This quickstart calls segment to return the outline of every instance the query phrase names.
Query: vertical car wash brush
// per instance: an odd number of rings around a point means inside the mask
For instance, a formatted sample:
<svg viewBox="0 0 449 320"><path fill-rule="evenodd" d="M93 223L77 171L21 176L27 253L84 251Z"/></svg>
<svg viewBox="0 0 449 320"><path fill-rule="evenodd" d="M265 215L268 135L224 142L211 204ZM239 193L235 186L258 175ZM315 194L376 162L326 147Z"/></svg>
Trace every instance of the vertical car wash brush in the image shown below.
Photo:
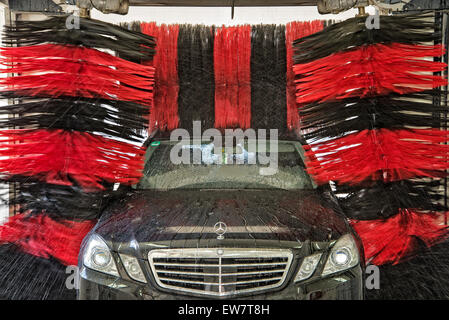
<svg viewBox="0 0 449 320"><path fill-rule="evenodd" d="M154 37L95 20L79 18L79 28L68 29L66 25L67 16L56 16L43 21L19 22L5 28L3 41L8 47L1 48L1 61L5 68L0 71L9 75L0 81L2 97L20 102L0 108L0 114L13 116L0 120L0 167L2 182L18 183L17 195L9 203L16 205L20 213L0 228L0 260L0 298L15 299L49 299L74 298L75 292L65 288L66 266L76 265L81 241L94 224L105 205L121 193L113 188L113 184L131 185L139 180L143 166L144 148L140 146L148 121L148 115L153 102L154 67L134 62L151 61L155 51Z"/></svg>

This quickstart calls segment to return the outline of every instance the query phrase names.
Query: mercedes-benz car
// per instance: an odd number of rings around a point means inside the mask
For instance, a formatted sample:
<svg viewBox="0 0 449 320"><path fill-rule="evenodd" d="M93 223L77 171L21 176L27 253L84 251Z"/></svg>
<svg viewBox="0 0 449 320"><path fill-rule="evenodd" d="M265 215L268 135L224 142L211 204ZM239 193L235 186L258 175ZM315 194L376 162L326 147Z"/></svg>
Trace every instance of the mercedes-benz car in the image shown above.
<svg viewBox="0 0 449 320"><path fill-rule="evenodd" d="M339 208L337 200L328 186L316 186L305 170L303 149L299 140L287 138L276 142L276 148L271 147L274 142L266 141L266 147L249 152L248 142L221 149L211 148L211 141L201 141L179 148L178 152L200 150L201 160L190 163L177 163L173 159L173 149L178 143L168 139L152 138L149 142L142 180L130 190L127 196L107 208L96 225L83 241L79 257L80 277L79 299L290 299L363 299L363 249L360 241ZM268 151L269 156L276 156L277 169L263 172L269 165L258 160L259 153Z"/></svg>

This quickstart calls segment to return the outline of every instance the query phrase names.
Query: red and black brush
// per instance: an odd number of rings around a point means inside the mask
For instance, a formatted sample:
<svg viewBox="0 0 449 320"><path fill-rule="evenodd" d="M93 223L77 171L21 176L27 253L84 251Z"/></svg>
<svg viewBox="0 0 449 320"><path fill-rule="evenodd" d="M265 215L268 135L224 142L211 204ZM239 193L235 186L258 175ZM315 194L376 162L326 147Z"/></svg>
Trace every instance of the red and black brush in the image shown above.
<svg viewBox="0 0 449 320"><path fill-rule="evenodd" d="M347 195L341 202L364 244L366 261L377 265L398 263L415 255L419 247L429 247L445 240L449 234L443 218L448 209L438 202L443 198L438 192L439 179L447 176L449 132L444 129L442 118L434 115L448 112L432 102L434 97L441 94L440 86L447 85L447 80L436 74L447 68L446 64L433 61L434 57L442 56L446 50L442 46L428 44L442 36L434 31L433 14L417 14L380 17L380 29L367 29L365 25L366 17L356 17L331 26L318 33L295 41L295 70L297 89L296 98L302 130L309 144L306 148L308 171L320 185L334 181L338 191Z"/></svg>
<svg viewBox="0 0 449 320"><path fill-rule="evenodd" d="M0 242L6 242L0 248L0 297L12 299L44 299L73 298L74 293L65 290L65 265L76 265L81 241L92 227L105 205L120 195L111 188L116 183L131 185L139 180L143 166L144 148L138 145L142 138L141 134L147 127L149 111L153 101L154 67L132 62L152 60L155 43L152 37L98 21L80 18L80 29L66 29L66 17L60 16L37 22L18 22L15 26L6 27L4 43L15 46L1 49L1 62L5 67L1 72L18 74L1 79L2 95L7 98L17 98L21 103L2 107L0 114L20 114L20 116L1 119L0 168L2 181L19 183L18 196L10 200L10 204L18 205L21 213L0 228ZM115 51L118 57L99 50L106 49ZM34 273L21 272L23 268L33 269Z"/></svg>
<svg viewBox="0 0 449 320"><path fill-rule="evenodd" d="M179 81L178 76L178 53L177 46L179 30L179 25L159 25L152 22L150 23L141 23L140 28L141 32L152 37L155 37L158 50L155 54L153 60L146 63L155 67L155 81L153 105L152 111L150 115L150 132L156 129L163 130L172 130L178 127L179 123L178 108Z"/></svg>
<svg viewBox="0 0 449 320"><path fill-rule="evenodd" d="M293 60L293 49L291 45L294 39L320 31L324 24L322 20L311 22L293 22L286 25L245 25L229 27L221 27L197 25L159 25L153 22L126 24L128 28L141 31L146 34L157 38L157 51L152 62L147 63L156 69L152 112L150 116L150 130L169 131L179 127L191 131L193 121L200 121L203 130L216 127L220 129L233 128L275 128L284 133L298 128L299 118L296 111L294 73L292 68Z"/></svg>
<svg viewBox="0 0 449 320"><path fill-rule="evenodd" d="M324 21L318 20L307 22L291 22L286 25L286 50L287 72L287 94L286 98L287 108L287 128L290 130L295 130L299 129L299 115L297 110L296 95L295 74L293 69L294 59L293 60L294 52L292 44L297 39L305 37L320 31L324 28Z"/></svg>

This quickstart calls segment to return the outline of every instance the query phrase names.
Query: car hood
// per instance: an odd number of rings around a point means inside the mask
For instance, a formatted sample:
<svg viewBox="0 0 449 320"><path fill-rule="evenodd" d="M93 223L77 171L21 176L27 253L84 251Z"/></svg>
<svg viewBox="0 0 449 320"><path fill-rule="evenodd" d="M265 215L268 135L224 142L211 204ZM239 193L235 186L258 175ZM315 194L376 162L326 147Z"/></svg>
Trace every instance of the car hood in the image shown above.
<svg viewBox="0 0 449 320"><path fill-rule="evenodd" d="M125 198L111 205L102 216L94 231L106 240L112 247L116 247L116 243L149 243L196 240L207 241L217 240L217 223L222 222L227 226L223 237L228 244L239 240L256 241L265 240L302 242L307 241L327 241L336 239L345 233L350 232L350 228L342 215L338 211L337 205L322 193L316 190L308 191L256 190L175 190L171 191L134 191Z"/></svg>

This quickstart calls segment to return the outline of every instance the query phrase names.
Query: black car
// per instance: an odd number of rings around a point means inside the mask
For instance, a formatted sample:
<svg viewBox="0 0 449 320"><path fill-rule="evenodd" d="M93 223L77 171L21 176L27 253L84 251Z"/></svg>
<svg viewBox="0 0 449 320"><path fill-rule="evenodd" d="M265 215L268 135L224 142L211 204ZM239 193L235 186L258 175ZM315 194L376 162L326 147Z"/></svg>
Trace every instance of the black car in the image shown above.
<svg viewBox="0 0 449 320"><path fill-rule="evenodd" d="M202 161L195 164L174 164L170 157L171 151L176 143L164 138L157 141L153 138L149 144L143 178L125 198L107 208L94 228L83 241L79 261L81 279L78 299L203 299L207 298L256 299L363 299L363 250L359 240L342 214L336 199L328 187L316 187L306 172L301 143L294 139L277 141L277 171L271 175L261 174L262 165L258 162L251 164L247 160L256 154L248 152L246 144L234 145L232 151L210 151L210 141L203 141L189 147L202 149ZM206 160L214 155L224 159L219 165ZM244 160L239 164L226 161L243 155ZM270 153L275 149L269 147Z"/></svg>

